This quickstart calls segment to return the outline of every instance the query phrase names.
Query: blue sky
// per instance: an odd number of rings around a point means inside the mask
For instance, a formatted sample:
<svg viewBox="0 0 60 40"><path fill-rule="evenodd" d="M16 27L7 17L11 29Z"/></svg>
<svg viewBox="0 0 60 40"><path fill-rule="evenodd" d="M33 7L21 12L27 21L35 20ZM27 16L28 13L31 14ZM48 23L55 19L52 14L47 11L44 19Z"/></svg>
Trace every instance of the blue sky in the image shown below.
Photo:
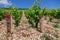
<svg viewBox="0 0 60 40"><path fill-rule="evenodd" d="M0 0L0 7L9 7L9 5L15 5L19 8L27 8L31 7L34 2L34 0ZM41 6L41 8L45 8L43 7L46 6L48 10L49 9L56 8L60 8L60 0L41 0L40 8Z"/></svg>

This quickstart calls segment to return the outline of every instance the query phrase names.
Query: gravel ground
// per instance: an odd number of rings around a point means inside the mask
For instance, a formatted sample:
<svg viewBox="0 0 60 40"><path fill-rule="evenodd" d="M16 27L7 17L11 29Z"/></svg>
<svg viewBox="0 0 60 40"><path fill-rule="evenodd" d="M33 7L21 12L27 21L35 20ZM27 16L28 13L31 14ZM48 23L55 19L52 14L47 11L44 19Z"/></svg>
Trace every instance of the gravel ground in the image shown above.
<svg viewBox="0 0 60 40"><path fill-rule="evenodd" d="M23 15L21 19L21 21L18 27L15 27L14 22L14 20L11 21L12 24L11 27L12 39L15 40L41 40L41 37L43 33L40 33L40 32L35 29L37 28L34 28L30 27L30 23L29 25L28 20L25 16L23 12ZM7 26L6 28L6 22L7 21L4 20L0 21L0 40L7 40L7 28L6 30ZM60 36L59 38L56 40L60 40ZM52 24L50 23L49 23L50 25ZM42 22L45 23L47 22ZM2 24L1 25L1 23L2 23ZM44 29L43 28L43 30L44 30Z"/></svg>

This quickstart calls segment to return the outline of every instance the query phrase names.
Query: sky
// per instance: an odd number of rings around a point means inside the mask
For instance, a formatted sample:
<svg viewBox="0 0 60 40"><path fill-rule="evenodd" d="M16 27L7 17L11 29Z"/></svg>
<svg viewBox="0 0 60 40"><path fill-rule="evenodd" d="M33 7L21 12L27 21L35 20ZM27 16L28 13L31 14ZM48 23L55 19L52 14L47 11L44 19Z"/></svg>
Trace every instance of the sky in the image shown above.
<svg viewBox="0 0 60 40"><path fill-rule="evenodd" d="M0 0L0 8L3 7L7 8L8 7L11 5L13 5L14 7L14 5L18 7L19 8L27 8L31 7L34 3L34 0ZM41 0L40 3L41 1L40 7L42 8L46 7L47 9L60 8L60 0Z"/></svg>

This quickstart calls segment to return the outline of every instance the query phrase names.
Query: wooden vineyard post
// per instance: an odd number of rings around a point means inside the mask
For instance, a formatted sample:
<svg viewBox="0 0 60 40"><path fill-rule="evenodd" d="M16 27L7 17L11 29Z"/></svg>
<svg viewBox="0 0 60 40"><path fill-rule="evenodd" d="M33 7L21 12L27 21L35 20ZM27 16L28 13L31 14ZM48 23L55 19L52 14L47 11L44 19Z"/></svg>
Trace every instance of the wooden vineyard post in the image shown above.
<svg viewBox="0 0 60 40"><path fill-rule="evenodd" d="M39 25L40 23L40 27L37 29L41 32L43 32L42 29L42 20L43 16L41 14L39 17L40 21Z"/></svg>
<svg viewBox="0 0 60 40"><path fill-rule="evenodd" d="M7 12L6 16L7 28L7 40L12 40L11 29L11 15L8 13Z"/></svg>

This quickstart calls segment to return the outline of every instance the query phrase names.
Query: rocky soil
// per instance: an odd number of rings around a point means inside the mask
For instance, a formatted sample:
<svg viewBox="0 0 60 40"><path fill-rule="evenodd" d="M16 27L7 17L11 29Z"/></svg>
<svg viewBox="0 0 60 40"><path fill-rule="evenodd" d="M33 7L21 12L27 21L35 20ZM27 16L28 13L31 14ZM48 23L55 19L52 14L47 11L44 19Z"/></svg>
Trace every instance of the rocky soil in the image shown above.
<svg viewBox="0 0 60 40"><path fill-rule="evenodd" d="M42 40L41 37L44 33L42 33L36 30L38 29L30 27L30 23L29 25L28 20L25 16L23 12L23 15L21 19L21 21L18 27L16 27L15 28L14 21L12 18L11 24L11 28L12 40ZM7 40L7 33L6 20L2 20L1 22L0 20L0 40ZM46 21L44 21L42 22L46 25L49 25L45 23L47 22ZM57 40L59 40L60 39L60 35L59 37ZM49 23L50 25L49 26L53 23ZM49 30L52 31L52 29ZM58 33L60 34L60 32ZM59 27L59 29L60 29L60 28ZM44 29L43 28L43 30L44 30Z"/></svg>

